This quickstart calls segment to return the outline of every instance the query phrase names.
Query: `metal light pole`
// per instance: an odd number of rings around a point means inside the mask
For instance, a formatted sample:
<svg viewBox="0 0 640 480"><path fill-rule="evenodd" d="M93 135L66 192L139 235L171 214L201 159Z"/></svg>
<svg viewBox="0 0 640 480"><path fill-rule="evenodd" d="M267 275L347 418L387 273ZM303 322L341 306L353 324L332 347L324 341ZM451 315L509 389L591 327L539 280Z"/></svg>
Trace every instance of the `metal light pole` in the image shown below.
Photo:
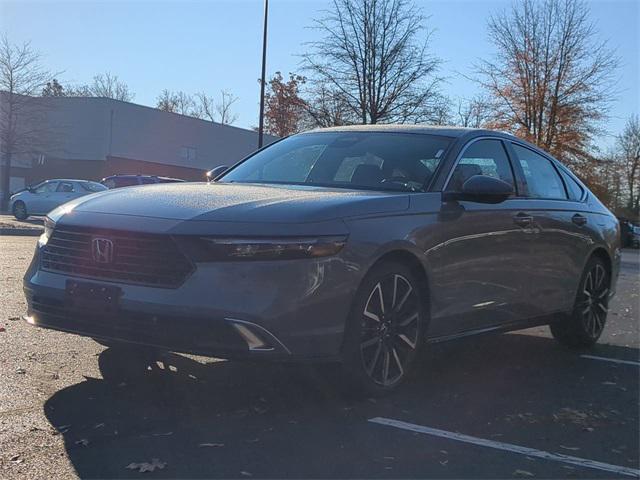
<svg viewBox="0 0 640 480"><path fill-rule="evenodd" d="M265 0L264 7L264 20L263 39L262 62L261 84L260 103L258 142L258 148L262 148L263 144L264 118L264 95L266 79L265 80L266 60L267 36L268 3L268 0Z"/></svg>

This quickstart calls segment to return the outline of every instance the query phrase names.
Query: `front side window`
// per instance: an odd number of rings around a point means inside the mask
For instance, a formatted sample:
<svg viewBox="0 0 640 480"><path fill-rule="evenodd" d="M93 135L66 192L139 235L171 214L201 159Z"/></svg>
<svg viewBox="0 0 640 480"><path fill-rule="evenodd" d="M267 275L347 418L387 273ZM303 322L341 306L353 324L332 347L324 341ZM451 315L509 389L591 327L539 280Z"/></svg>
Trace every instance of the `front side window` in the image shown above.
<svg viewBox="0 0 640 480"><path fill-rule="evenodd" d="M153 184L158 183L156 179L152 177L141 177L141 184Z"/></svg>
<svg viewBox="0 0 640 480"><path fill-rule="evenodd" d="M35 188L34 193L38 194L49 193L55 192L58 185L58 182L46 182L41 184Z"/></svg>
<svg viewBox="0 0 640 480"><path fill-rule="evenodd" d="M291 184L343 188L416 192L425 191L451 139L443 136L382 132L333 132L301 134L285 139L259 152L221 177L218 182Z"/></svg>
<svg viewBox="0 0 640 480"><path fill-rule="evenodd" d="M474 142L464 151L453 172L450 179L446 190L456 192L462 191L462 187L467 180L473 176L478 175L483 175L488 176L502 180L513 186L514 182L513 173L504 146L500 140L488 139Z"/></svg>
<svg viewBox="0 0 640 480"><path fill-rule="evenodd" d="M556 199L566 199L567 197L562 180L555 168L547 158L529 149L516 144L512 144L520 164L522 168L530 197Z"/></svg>

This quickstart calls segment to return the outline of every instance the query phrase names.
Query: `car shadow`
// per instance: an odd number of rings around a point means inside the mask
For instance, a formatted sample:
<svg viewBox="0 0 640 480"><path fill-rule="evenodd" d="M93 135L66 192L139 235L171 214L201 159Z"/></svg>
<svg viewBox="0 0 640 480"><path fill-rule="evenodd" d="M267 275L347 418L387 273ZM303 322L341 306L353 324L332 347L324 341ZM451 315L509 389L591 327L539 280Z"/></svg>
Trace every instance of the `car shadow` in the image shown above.
<svg viewBox="0 0 640 480"><path fill-rule="evenodd" d="M385 397L358 399L344 393L336 368L201 360L170 354L148 371L149 362L131 363L123 370L123 357L116 349L105 349L98 359L104 379L92 378L54 393L43 407L48 420L63 436L69 458L81 478L131 478L142 474L127 466L156 458L167 467L154 471L153 478L198 477L321 477L325 478L387 476L465 476L464 470L437 471L443 464L426 462L424 456L417 456L391 471L383 463L404 453L414 436L389 438L390 431L365 421L370 418L381 416L482 436L504 436L511 442L550 448L545 442L569 442L579 435L583 454L603 459L602 442L592 441L600 430L628 449L618 463L637 467L638 437L638 368L586 359L557 345L551 338L524 333L486 337L433 346L419 360L416 375L396 393ZM638 361L639 349L601 344L589 354ZM499 477L501 470L470 470L466 476Z"/></svg>

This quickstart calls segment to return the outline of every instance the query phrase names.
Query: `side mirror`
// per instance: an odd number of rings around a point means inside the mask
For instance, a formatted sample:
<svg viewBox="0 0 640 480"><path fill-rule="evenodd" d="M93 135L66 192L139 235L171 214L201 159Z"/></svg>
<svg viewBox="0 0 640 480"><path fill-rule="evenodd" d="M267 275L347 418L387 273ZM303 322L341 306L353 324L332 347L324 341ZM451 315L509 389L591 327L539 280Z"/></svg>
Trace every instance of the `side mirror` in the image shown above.
<svg viewBox="0 0 640 480"><path fill-rule="evenodd" d="M215 181L217 177L221 176L224 173L229 169L229 167L225 165L220 165L207 172L206 176L209 182L214 181Z"/></svg>
<svg viewBox="0 0 640 480"><path fill-rule="evenodd" d="M464 182L461 192L443 192L443 200L463 200L484 203L499 203L505 200L514 193L514 189L512 185L502 180L492 177L484 175L474 175Z"/></svg>
<svg viewBox="0 0 640 480"><path fill-rule="evenodd" d="M27 186L26 189L28 191L31 193L35 193L35 188L32 186Z"/></svg>

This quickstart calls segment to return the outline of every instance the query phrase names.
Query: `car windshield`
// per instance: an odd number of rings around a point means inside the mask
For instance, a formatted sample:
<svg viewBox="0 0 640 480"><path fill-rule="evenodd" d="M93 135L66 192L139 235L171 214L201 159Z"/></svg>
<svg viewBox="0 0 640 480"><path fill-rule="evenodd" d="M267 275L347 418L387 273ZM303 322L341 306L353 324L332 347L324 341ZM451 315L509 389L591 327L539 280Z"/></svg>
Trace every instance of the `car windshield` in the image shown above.
<svg viewBox="0 0 640 480"><path fill-rule="evenodd" d="M422 134L377 132L333 132L329 133L310 133L293 136L264 149L238 165L220 178L220 182L308 185L340 188L418 192L425 191L451 140L449 137Z"/></svg>

